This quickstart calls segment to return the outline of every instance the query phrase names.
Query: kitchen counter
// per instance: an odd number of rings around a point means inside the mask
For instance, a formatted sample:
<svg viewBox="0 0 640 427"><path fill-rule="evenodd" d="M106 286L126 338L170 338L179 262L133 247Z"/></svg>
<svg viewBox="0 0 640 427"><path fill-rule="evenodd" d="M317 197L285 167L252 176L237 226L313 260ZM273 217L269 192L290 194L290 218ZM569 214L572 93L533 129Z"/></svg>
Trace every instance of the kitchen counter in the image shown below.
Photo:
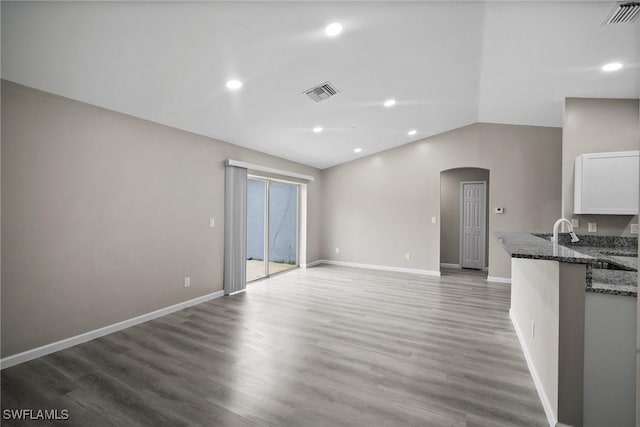
<svg viewBox="0 0 640 427"><path fill-rule="evenodd" d="M544 260L551 260L570 263L575 263L590 264L597 263L597 259L590 255L585 254L561 245L554 245L550 241L532 234L523 232L496 232L494 234L498 241L513 258L537 259Z"/></svg>
<svg viewBox="0 0 640 427"><path fill-rule="evenodd" d="M579 236L581 240L577 244L571 243L569 236L562 233L559 237L559 244L553 244L550 240L550 234L534 234L522 232L499 232L494 235L509 254L514 258L553 260L561 262L587 264L585 290L589 292L637 297L637 269L638 265L637 250L637 239L631 238L600 236ZM605 266L615 268L601 268Z"/></svg>
<svg viewBox="0 0 640 427"><path fill-rule="evenodd" d="M598 269L592 269L592 283L586 290L590 292L607 294L633 296L637 298L637 285L638 275L637 271L608 270Z"/></svg>
<svg viewBox="0 0 640 427"><path fill-rule="evenodd" d="M509 314L546 412L554 424L591 426L605 423L593 420L615 420L607 425L632 425L627 422L615 422L620 419L632 419L635 408L635 351L637 298L637 238L626 237L578 236L581 241L572 243L569 236L560 234L558 243L551 243L549 234L511 233L494 233L511 257L511 305Z"/></svg>

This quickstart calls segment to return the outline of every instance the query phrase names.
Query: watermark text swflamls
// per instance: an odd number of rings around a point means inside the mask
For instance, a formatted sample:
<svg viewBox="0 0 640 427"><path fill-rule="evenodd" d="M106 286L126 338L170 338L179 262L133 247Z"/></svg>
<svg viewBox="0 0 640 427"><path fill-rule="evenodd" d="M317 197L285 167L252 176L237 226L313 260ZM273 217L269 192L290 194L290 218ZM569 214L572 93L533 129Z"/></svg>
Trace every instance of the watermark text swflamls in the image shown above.
<svg viewBox="0 0 640 427"><path fill-rule="evenodd" d="M69 420L69 413L68 409L64 409L60 410L56 409L4 409L2 412L2 418L5 420Z"/></svg>

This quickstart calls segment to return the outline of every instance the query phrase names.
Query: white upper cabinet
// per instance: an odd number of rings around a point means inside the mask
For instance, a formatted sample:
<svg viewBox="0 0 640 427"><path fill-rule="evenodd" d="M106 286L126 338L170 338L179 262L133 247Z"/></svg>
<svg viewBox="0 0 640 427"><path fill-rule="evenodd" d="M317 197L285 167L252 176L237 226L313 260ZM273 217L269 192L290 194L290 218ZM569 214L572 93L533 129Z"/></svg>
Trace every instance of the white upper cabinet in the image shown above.
<svg viewBox="0 0 640 427"><path fill-rule="evenodd" d="M579 155L575 161L575 179L574 214L600 214L623 215L634 215L639 213L639 171L640 151L624 151L622 152L588 153Z"/></svg>

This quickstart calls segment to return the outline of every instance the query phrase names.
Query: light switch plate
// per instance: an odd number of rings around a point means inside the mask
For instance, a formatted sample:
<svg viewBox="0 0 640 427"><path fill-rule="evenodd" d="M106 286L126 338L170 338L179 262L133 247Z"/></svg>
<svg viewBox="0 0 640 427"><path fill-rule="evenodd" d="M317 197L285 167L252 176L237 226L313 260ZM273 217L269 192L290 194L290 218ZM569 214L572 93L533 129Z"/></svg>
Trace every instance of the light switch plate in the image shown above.
<svg viewBox="0 0 640 427"><path fill-rule="evenodd" d="M432 217L431 219L431 223L434 224L438 223L437 222L437 218L436 217Z"/></svg>
<svg viewBox="0 0 640 427"><path fill-rule="evenodd" d="M186 288L191 286L190 279L190 277L185 277L184 280L184 287Z"/></svg>
<svg viewBox="0 0 640 427"><path fill-rule="evenodd" d="M335 253L337 254L340 253L340 249L336 247L335 249Z"/></svg>
<svg viewBox="0 0 640 427"><path fill-rule="evenodd" d="M209 224L210 228L214 228L215 226L215 218L210 218Z"/></svg>
<svg viewBox="0 0 640 427"><path fill-rule="evenodd" d="M579 219L573 218L575 219L571 219L571 223L573 228L579 228Z"/></svg>
<svg viewBox="0 0 640 427"><path fill-rule="evenodd" d="M597 232L597 223L588 223L588 232Z"/></svg>
<svg viewBox="0 0 640 427"><path fill-rule="evenodd" d="M631 224L630 227L630 233L633 234L638 234L638 224Z"/></svg>
<svg viewBox="0 0 640 427"><path fill-rule="evenodd" d="M405 260L410 260L411 258L411 257L410 253L406 253L405 256Z"/></svg>

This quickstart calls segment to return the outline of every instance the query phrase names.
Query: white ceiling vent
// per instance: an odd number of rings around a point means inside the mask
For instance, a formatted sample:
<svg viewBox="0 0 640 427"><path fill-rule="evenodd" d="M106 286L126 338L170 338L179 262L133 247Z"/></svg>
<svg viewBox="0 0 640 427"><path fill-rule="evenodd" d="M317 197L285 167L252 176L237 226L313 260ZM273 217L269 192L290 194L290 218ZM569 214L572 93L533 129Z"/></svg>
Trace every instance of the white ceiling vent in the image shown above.
<svg viewBox="0 0 640 427"><path fill-rule="evenodd" d="M303 92L303 93L307 95L316 102L319 102L327 99L339 93L337 89L329 82L324 82L326 83L321 84Z"/></svg>
<svg viewBox="0 0 640 427"><path fill-rule="evenodd" d="M640 13L640 2L618 2L604 20L603 25L621 24L634 22L638 17Z"/></svg>

